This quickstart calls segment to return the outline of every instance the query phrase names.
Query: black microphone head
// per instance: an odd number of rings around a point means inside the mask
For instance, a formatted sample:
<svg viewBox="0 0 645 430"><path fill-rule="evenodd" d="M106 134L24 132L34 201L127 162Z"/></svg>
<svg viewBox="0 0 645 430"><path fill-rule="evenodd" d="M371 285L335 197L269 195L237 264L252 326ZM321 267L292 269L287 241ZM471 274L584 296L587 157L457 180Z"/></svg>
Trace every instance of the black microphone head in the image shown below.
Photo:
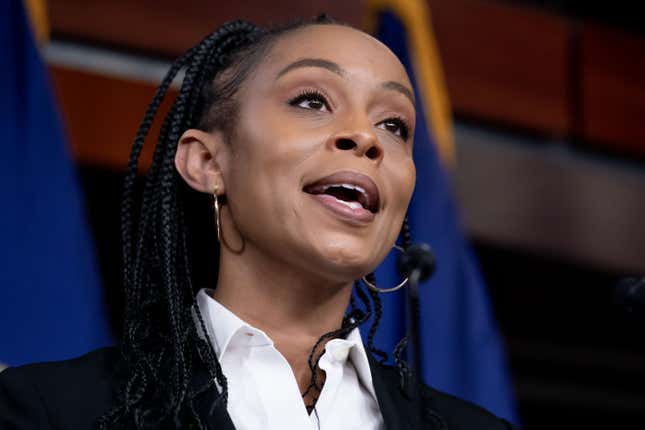
<svg viewBox="0 0 645 430"><path fill-rule="evenodd" d="M419 270L419 280L424 280L429 278L436 269L436 259L429 245L425 243L420 243L410 246L399 258L399 268L401 272L407 276L414 270Z"/></svg>

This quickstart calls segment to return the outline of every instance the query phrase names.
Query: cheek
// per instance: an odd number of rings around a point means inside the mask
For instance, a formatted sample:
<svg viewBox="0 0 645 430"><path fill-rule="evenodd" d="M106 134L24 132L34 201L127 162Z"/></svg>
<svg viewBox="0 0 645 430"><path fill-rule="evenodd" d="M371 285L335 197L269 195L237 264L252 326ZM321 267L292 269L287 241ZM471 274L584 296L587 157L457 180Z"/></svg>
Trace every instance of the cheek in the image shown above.
<svg viewBox="0 0 645 430"><path fill-rule="evenodd" d="M392 210L397 213L406 213L415 187L416 179L416 168L413 159L409 156L404 156L391 165L386 176L390 179L392 201L391 202Z"/></svg>
<svg viewBox="0 0 645 430"><path fill-rule="evenodd" d="M310 154L314 145L300 134L296 135L295 131L283 125L284 121L264 115L262 121L249 121L238 126L239 131L232 145L230 164L226 177L228 198L237 224L246 233L268 234L272 232L257 232L257 218L279 221L293 218L294 208L293 202L297 202L301 187L303 164Z"/></svg>
<svg viewBox="0 0 645 430"><path fill-rule="evenodd" d="M383 249L380 250L384 258L396 241L403 223L415 186L416 172L414 163L410 157L406 157L396 163L396 167L389 170L390 199L386 208L388 216L383 219L382 230L380 236L383 242Z"/></svg>

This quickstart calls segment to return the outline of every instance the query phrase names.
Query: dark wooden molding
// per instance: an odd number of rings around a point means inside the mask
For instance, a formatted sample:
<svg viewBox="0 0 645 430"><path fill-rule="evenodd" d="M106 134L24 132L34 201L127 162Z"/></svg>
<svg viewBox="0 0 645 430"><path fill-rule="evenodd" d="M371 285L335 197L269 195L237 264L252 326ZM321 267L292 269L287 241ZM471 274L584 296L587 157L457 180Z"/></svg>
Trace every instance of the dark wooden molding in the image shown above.
<svg viewBox="0 0 645 430"><path fill-rule="evenodd" d="M597 146L626 154L636 154L645 157L645 36L623 32L618 32L611 28L598 25L588 24L583 27L581 38L582 81L583 137L591 142L595 142Z"/></svg>
<svg viewBox="0 0 645 430"><path fill-rule="evenodd" d="M123 170L127 164L133 140L146 108L154 95L156 85L150 83L125 79L72 69L61 66L51 66L50 71L63 116L65 120L67 133L74 157L80 163L97 165ZM151 161L154 142L149 141L142 151L140 167L146 168ZM170 106L170 102L176 94L176 90L171 90L169 98L161 107L158 117L163 118ZM151 139L159 133L160 121L156 121L150 133Z"/></svg>
<svg viewBox="0 0 645 430"><path fill-rule="evenodd" d="M96 0L92 1L72 0L51 0L49 4L53 32L79 39L91 40L140 51L158 53L174 57L194 45L220 25L230 20L243 19L261 25L284 24L299 18L305 19L314 17L324 12L339 20L360 27L363 16L363 2L359 0L312 0L308 1L282 0L265 1L261 0L236 2L230 1L186 0L179 2L172 0Z"/></svg>
<svg viewBox="0 0 645 430"><path fill-rule="evenodd" d="M543 13L532 8L488 1L470 0L439 1L431 0L430 5L452 105L457 114L535 131L563 138L571 133L570 95L569 30L567 19Z"/></svg>

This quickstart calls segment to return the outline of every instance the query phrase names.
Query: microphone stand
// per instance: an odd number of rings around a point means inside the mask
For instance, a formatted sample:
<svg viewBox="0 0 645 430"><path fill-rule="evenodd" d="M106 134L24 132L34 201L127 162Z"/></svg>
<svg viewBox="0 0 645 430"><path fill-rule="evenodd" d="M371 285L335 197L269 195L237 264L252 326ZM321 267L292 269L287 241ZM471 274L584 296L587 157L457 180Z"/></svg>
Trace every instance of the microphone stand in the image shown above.
<svg viewBox="0 0 645 430"><path fill-rule="evenodd" d="M420 366L421 360L420 343L419 328L420 310L418 286L420 278L420 271L415 268L408 276L408 284L406 292L406 322L408 342L407 346L408 350L408 363L415 375L420 376Z"/></svg>
<svg viewBox="0 0 645 430"><path fill-rule="evenodd" d="M429 278L435 269L435 259L430 247L426 244L422 243L410 246L399 259L399 269L408 279L406 291L406 309L408 361L410 367L417 380L415 386L411 387L414 391L412 395L417 409L416 420L416 428L421 428L422 406L421 356L420 343L420 321L419 283Z"/></svg>

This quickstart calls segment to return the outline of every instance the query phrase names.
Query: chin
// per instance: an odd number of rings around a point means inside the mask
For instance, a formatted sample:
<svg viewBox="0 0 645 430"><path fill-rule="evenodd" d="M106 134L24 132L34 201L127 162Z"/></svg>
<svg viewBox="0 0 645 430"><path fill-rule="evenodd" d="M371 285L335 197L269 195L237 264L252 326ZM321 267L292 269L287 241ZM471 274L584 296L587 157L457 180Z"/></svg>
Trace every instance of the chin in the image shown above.
<svg viewBox="0 0 645 430"><path fill-rule="evenodd" d="M323 266L335 277L342 277L344 281L351 281L359 279L366 274L374 270L380 261L380 259L375 258L373 247L368 246L364 243L353 243L346 241L332 243L322 247L319 251Z"/></svg>

